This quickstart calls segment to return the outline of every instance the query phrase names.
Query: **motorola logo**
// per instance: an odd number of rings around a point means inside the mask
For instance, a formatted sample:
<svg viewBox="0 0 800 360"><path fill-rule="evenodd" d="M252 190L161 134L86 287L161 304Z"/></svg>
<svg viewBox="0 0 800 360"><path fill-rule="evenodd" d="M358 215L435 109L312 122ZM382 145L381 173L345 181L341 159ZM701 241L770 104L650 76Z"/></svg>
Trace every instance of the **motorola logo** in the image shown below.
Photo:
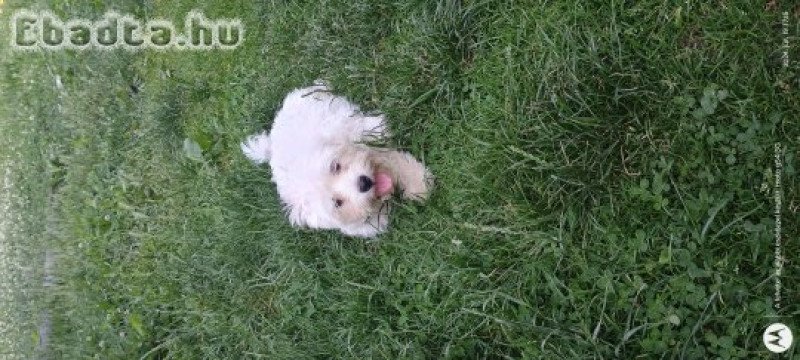
<svg viewBox="0 0 800 360"><path fill-rule="evenodd" d="M781 353L787 350L791 347L793 340L793 335L790 329L785 325L781 323L774 323L767 327L763 334L763 341L768 350L774 353Z"/></svg>

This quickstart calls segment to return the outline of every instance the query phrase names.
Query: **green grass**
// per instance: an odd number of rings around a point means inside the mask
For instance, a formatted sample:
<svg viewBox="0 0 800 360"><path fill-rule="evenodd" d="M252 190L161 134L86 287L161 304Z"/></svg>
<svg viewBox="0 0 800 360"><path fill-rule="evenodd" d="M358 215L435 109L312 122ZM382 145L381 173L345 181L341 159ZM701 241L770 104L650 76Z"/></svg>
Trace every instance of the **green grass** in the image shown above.
<svg viewBox="0 0 800 360"><path fill-rule="evenodd" d="M237 1L157 1L72 4L63 0L37 3L64 17L95 17L110 9L140 17L178 20L195 7L211 18L239 17L248 29L245 44L233 52L43 52L22 54L2 48L3 144L2 156L13 157L16 192L30 201L16 206L24 230L7 242L19 250L7 275L16 277L0 325L10 329L0 352L56 358L234 359L367 358L767 358L760 336L765 326L780 319L799 332L797 212L800 201L796 171L800 140L797 61L788 70L780 67L780 9L767 11L749 1L674 1L604 2L334 1L301 4ZM391 142L423 159L437 176L437 188L427 205L396 204L391 231L375 242L346 238L336 233L292 229L285 220L267 169L252 166L239 152L238 141L269 124L284 94L319 77L367 109L386 112L395 137ZM784 144L782 187L785 265L781 309L774 307L774 143ZM42 288L42 259L46 250L56 253L56 287ZM47 349L36 347L43 312L53 318ZM202 160L188 159L181 147L187 138L202 146ZM30 5L7 0L1 16L5 33L11 9ZM792 12L789 29L796 40L800 18Z"/></svg>

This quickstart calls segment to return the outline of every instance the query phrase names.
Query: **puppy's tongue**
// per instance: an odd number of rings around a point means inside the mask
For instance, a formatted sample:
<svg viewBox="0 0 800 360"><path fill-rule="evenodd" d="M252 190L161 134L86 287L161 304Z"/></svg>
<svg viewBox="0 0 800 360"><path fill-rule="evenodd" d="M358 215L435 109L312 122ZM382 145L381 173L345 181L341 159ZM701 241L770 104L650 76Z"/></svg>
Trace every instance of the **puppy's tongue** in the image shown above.
<svg viewBox="0 0 800 360"><path fill-rule="evenodd" d="M393 191L393 181L391 177L387 174L382 172L376 172L374 176L375 180L375 193L376 197L382 197L389 194Z"/></svg>

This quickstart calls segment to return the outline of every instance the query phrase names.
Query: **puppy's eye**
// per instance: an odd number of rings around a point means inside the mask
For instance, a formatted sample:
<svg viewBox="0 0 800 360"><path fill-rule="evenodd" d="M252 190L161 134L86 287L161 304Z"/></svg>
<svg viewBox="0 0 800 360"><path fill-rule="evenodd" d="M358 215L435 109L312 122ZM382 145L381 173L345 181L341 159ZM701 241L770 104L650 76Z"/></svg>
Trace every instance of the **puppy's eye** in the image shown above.
<svg viewBox="0 0 800 360"><path fill-rule="evenodd" d="M345 202L341 199L337 198L332 201L334 201L334 205L336 208L340 208L343 204Z"/></svg>
<svg viewBox="0 0 800 360"><path fill-rule="evenodd" d="M337 161L335 161L331 163L330 167L330 171L335 174L339 173L341 170L341 164Z"/></svg>

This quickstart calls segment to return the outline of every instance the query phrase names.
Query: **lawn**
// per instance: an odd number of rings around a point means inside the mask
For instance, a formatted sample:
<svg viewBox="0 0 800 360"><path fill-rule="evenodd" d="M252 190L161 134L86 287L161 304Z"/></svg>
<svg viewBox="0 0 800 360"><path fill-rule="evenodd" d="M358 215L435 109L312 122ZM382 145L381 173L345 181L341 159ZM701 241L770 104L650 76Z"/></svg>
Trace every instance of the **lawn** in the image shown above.
<svg viewBox="0 0 800 360"><path fill-rule="evenodd" d="M761 335L768 324L782 321L800 333L799 186L796 167L800 149L800 50L800 9L785 2L723 1L325 1L296 3L243 1L29 1L5 0L0 15L0 163L4 164L0 224L0 353L12 358L96 359L517 358L764 358L770 356ZM365 109L385 112L394 136L391 143L423 159L437 177L436 190L427 204L395 203L391 231L375 240L350 239L335 232L293 229L285 219L267 168L251 165L238 148L243 137L268 127L286 92L321 78ZM63 19L98 18L109 9L141 19L165 18L178 24L195 8L210 18L240 18L246 30L244 43L234 50L184 51L68 50L21 52L9 48L10 16L18 8L47 9ZM776 277L775 229L781 228L785 265ZM783 67L783 40L790 39L789 66ZM186 152L184 144L196 144L202 153ZM777 301L775 279L783 284ZM795 345L785 358L800 355Z"/></svg>

